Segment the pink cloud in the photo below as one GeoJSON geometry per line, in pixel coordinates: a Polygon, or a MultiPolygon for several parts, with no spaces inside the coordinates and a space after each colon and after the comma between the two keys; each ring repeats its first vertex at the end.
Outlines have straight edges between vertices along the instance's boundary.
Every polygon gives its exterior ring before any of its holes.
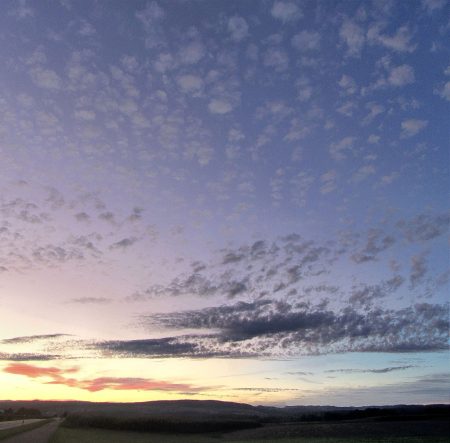
{"type": "Polygon", "coordinates": [[[76,368],[62,369],[54,367],[41,367],[28,364],[18,363],[12,363],[2,370],[11,374],[22,375],[31,378],[51,378],[43,383],[47,384],[62,385],[83,389],[92,392],[98,392],[106,389],[115,390],[133,390],[187,392],[197,392],[203,389],[182,383],[174,383],[162,380],[158,380],[142,378],[120,377],[102,377],[91,379],[77,379],[64,376],[80,371],[76,368]]]}
{"type": "Polygon", "coordinates": [[[3,371],[12,374],[23,375],[32,378],[42,377],[46,376],[53,377],[58,377],[64,375],[62,374],[77,372],[78,368],[61,369],[54,367],[40,367],[28,364],[20,363],[14,363],[7,366],[3,371]]]}
{"type": "Polygon", "coordinates": [[[170,382],[150,379],[138,378],[103,377],[90,380],[84,380],[85,385],[84,389],[94,392],[105,389],[122,390],[146,390],[179,391],[187,391],[198,390],[187,384],[172,383],[170,382]]]}

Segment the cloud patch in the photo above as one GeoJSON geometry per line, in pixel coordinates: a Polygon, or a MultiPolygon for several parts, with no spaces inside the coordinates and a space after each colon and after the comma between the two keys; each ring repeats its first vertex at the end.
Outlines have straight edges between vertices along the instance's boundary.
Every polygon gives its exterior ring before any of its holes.
{"type": "Polygon", "coordinates": [[[316,307],[303,303],[289,303],[278,301],[261,300],[250,303],[240,302],[235,304],[192,311],[183,311],[166,314],[159,314],[142,317],[142,322],[150,326],[155,324],[173,329],[192,329],[217,334],[218,344],[223,343],[226,347],[231,343],[241,351],[252,352],[257,355],[264,350],[268,355],[298,354],[296,355],[335,352],[416,352],[447,349],[448,317],[448,305],[419,304],[395,311],[375,308],[365,312],[356,310],[350,306],[336,312],[322,307],[316,307]]]}
{"type": "Polygon", "coordinates": [[[5,373],[24,376],[30,378],[41,380],[43,384],[54,385],[64,385],[68,387],[81,389],[91,392],[97,392],[105,390],[167,391],[174,392],[198,392],[204,389],[188,384],[178,383],[174,383],[162,380],[158,380],[145,378],[127,377],[101,377],[89,379],[84,379],[74,378],[74,374],[79,374],[79,368],[70,368],[66,369],[55,367],[45,367],[22,363],[13,363],[6,366],[3,370],[5,373]]]}
{"type": "Polygon", "coordinates": [[[233,41],[238,42],[244,39],[248,36],[248,32],[249,28],[247,22],[243,17],[237,16],[232,16],[228,21],[228,29],[230,36],[233,41]]]}
{"type": "Polygon", "coordinates": [[[226,114],[232,111],[233,107],[232,106],[228,101],[221,99],[213,99],[209,102],[208,107],[209,111],[213,114],[226,114]]]}
{"type": "Polygon", "coordinates": [[[412,137],[416,135],[427,127],[428,123],[428,121],[427,120],[415,119],[408,119],[401,122],[401,131],[402,129],[401,135],[403,138],[407,138],[412,137]]]}
{"type": "Polygon", "coordinates": [[[352,368],[344,369],[334,369],[324,371],[327,373],[343,373],[347,374],[362,373],[368,373],[381,374],[388,373],[396,371],[401,371],[417,367],[414,365],[405,365],[401,366],[396,366],[380,368],[368,369],[356,369],[352,368]]]}
{"type": "Polygon", "coordinates": [[[302,12],[296,3],[292,2],[278,0],[273,3],[271,10],[271,14],[274,18],[279,20],[285,23],[295,21],[302,17],[302,12]]]}
{"type": "Polygon", "coordinates": [[[112,300],[105,297],[80,297],[78,298],[74,298],[70,299],[69,303],[82,304],[106,304],[111,303],[112,300]]]}
{"type": "Polygon", "coordinates": [[[2,339],[0,342],[2,344],[28,344],[39,341],[44,341],[62,338],[68,337],[71,335],[58,333],[56,334],[45,334],[41,335],[23,336],[10,338],[6,339],[2,339]]]}

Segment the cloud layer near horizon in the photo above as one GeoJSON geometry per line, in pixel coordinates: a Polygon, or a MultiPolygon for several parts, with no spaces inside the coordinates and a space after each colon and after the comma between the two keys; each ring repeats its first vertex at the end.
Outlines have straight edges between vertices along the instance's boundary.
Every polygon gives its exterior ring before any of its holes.
{"type": "Polygon", "coordinates": [[[177,383],[173,383],[162,380],[157,380],[145,378],[123,377],[99,377],[91,379],[85,379],[73,378],[79,372],[79,368],[73,368],[63,369],[55,367],[44,367],[21,363],[12,363],[5,367],[3,371],[10,374],[14,374],[36,379],[44,379],[44,383],[52,385],[64,385],[68,387],[82,389],[91,392],[98,392],[106,389],[113,390],[133,390],[156,391],[172,391],[180,393],[187,393],[200,392],[202,388],[192,386],[188,384],[177,383]]]}

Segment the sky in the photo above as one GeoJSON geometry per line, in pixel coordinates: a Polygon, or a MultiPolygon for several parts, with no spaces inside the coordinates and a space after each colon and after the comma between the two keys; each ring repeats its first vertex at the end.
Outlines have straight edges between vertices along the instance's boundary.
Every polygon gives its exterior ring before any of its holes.
{"type": "Polygon", "coordinates": [[[289,0],[161,0],[139,1],[3,0],[0,25],[0,399],[69,399],[124,402],[182,398],[207,399],[274,405],[351,405],[449,402],[449,232],[450,2],[446,0],[377,1],[289,0]]]}

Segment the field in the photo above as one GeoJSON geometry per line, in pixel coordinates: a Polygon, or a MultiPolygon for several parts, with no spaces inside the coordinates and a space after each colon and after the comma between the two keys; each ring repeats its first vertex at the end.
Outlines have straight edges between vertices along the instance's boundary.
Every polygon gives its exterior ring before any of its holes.
{"type": "Polygon", "coordinates": [[[48,443],[259,443],[450,443],[450,405],[403,405],[388,407],[346,408],[322,407],[298,407],[280,408],[260,407],[228,402],[179,400],[128,404],[64,402],[44,402],[33,404],[4,404],[8,409],[34,406],[47,416],[66,417],[48,443]]]}
{"type": "Polygon", "coordinates": [[[239,431],[227,433],[193,434],[177,434],[119,431],[115,431],[92,428],[59,428],[49,443],[255,443],[259,442],[270,443],[450,443],[450,436],[446,431],[446,424],[442,422],[433,424],[425,423],[364,423],[306,424],[289,426],[270,426],[254,430],[239,431]]]}
{"type": "Polygon", "coordinates": [[[377,443],[450,443],[450,437],[407,437],[375,438],[354,437],[352,438],[294,438],[243,440],[231,440],[223,436],[171,435],[148,433],[141,433],[121,431],[113,431],[94,429],[76,429],[60,428],[52,438],[50,443],[229,443],[255,443],[259,442],[270,443],[377,443]]]}

